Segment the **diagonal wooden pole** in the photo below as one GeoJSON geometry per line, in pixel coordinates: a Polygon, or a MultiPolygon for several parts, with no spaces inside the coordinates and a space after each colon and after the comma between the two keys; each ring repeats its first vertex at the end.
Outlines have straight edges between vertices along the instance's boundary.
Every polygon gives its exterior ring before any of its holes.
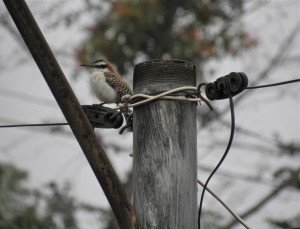
{"type": "Polygon", "coordinates": [[[108,200],[117,219],[119,225],[121,229],[138,229],[138,224],[133,209],[117,176],[102,147],[99,143],[89,122],[72,90],[45,39],[38,26],[27,5],[24,0],[3,0],[21,35],[46,81],[72,130],[103,190],[108,200]]]}

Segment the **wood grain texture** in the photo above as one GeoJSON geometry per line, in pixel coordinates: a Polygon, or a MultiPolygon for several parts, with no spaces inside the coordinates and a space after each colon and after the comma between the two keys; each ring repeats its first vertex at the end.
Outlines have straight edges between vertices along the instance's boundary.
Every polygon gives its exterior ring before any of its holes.
{"type": "Polygon", "coordinates": [[[139,229],[138,224],[133,209],[121,184],[106,154],[94,132],[86,116],[70,86],[49,46],[46,41],[37,24],[24,0],[13,1],[7,0],[3,0],[21,35],[54,96],[72,130],[90,165],[109,202],[116,217],[119,225],[121,229],[139,229]]]}
{"type": "MultiPolygon", "coordinates": [[[[134,149],[133,164],[134,168],[133,172],[134,206],[141,228],[154,229],[160,228],[185,229],[191,229],[196,228],[197,214],[197,192],[196,181],[197,177],[196,136],[196,103],[178,101],[160,100],[134,108],[134,149]]],[[[137,65],[135,69],[134,80],[134,94],[139,93],[151,94],[175,88],[181,86],[194,86],[196,82],[195,68],[192,64],[181,61],[165,61],[157,60],[137,65]]]]}

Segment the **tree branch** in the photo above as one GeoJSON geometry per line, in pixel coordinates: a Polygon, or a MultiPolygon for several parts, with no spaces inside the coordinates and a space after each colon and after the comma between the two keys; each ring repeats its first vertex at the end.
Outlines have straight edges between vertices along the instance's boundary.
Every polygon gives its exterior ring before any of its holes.
{"type": "MultiPolygon", "coordinates": [[[[290,171],[290,175],[289,178],[286,179],[281,182],[281,184],[274,189],[267,195],[264,197],[254,205],[247,210],[242,214],[238,215],[243,219],[244,219],[248,217],[259,210],[269,201],[285,188],[288,186],[296,186],[299,182],[298,176],[299,170],[294,170],[296,171],[290,171]]],[[[223,229],[229,229],[233,227],[234,225],[238,223],[235,219],[234,219],[222,228],[223,229]]]]}

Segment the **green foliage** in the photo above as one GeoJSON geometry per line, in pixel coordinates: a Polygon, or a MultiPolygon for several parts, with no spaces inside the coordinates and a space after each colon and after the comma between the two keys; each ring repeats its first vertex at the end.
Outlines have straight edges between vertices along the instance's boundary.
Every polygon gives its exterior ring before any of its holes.
{"type": "Polygon", "coordinates": [[[25,184],[27,176],[26,172],[22,171],[11,165],[7,164],[0,164],[0,228],[11,229],[62,229],[62,228],[66,229],[70,228],[74,229],[79,228],[76,216],[77,211],[81,210],[90,214],[95,213],[99,216],[102,211],[101,209],[88,205],[79,204],[70,194],[70,185],[66,184],[62,187],[59,187],[54,183],[47,185],[46,190],[39,190],[29,189],[25,187],[25,184]]]}
{"type": "Polygon", "coordinates": [[[75,216],[75,215],[77,208],[75,204],[76,203],[74,199],[69,194],[70,187],[71,186],[67,185],[61,189],[59,189],[55,183],[52,183],[48,185],[51,190],[51,195],[46,197],[47,205],[46,211],[49,218],[60,218],[61,222],[64,226],[64,228],[70,228],[74,229],[78,228],[77,223],[75,216]]]}
{"type": "Polygon", "coordinates": [[[27,178],[27,174],[23,171],[16,170],[13,166],[9,165],[2,165],[0,168],[0,228],[13,228],[15,218],[19,218],[18,221],[21,221],[20,213],[26,211],[26,208],[23,202],[23,198],[28,196],[28,190],[22,186],[22,181],[27,178]],[[18,212],[18,214],[14,213],[18,212]]]}
{"type": "Polygon", "coordinates": [[[231,26],[231,22],[237,19],[243,12],[243,0],[220,0],[208,1],[178,0],[174,1],[162,0],[125,0],[117,0],[112,3],[109,11],[104,15],[95,20],[95,24],[89,29],[89,35],[77,52],[78,61],[83,62],[88,62],[104,56],[117,65],[120,72],[124,73],[138,61],[150,59],[168,58],[181,59],[193,62],[201,68],[204,63],[212,58],[219,58],[228,55],[235,55],[241,52],[243,49],[248,48],[256,44],[256,40],[251,37],[241,26],[231,26]]]}

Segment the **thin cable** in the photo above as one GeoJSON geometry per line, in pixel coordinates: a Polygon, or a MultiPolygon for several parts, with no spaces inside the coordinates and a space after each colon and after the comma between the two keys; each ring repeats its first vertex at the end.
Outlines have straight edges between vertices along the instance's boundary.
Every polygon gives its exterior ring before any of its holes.
{"type": "Polygon", "coordinates": [[[142,105],[158,99],[166,99],[177,100],[195,102],[202,102],[202,101],[208,105],[211,110],[213,110],[213,109],[208,100],[203,97],[197,90],[197,87],[189,86],[182,86],[184,87],[180,87],[166,91],[160,94],[154,96],[142,94],[138,94],[125,98],[127,95],[123,96],[122,101],[124,97],[125,103],[121,103],[114,109],[116,110],[123,109],[121,108],[128,107],[134,107],[142,105]],[[192,91],[193,92],[187,94],[197,94],[197,98],[188,98],[185,96],[168,96],[170,95],[180,91],[184,92],[188,91],[192,91]],[[135,103],[131,103],[132,99],[133,100],[138,98],[142,98],[144,100],[135,103]]]}
{"type": "Polygon", "coordinates": [[[8,125],[0,125],[0,128],[4,128],[19,127],[31,127],[46,126],[54,126],[69,125],[68,123],[47,123],[49,124],[43,123],[45,124],[24,124],[8,125]]]}
{"type": "MultiPolygon", "coordinates": [[[[251,229],[243,220],[242,218],[241,218],[229,208],[229,206],[224,203],[216,194],[207,187],[206,188],[206,189],[214,198],[218,200],[218,202],[220,202],[232,215],[234,217],[247,229],[251,229]]],[[[197,182],[203,187],[204,187],[204,185],[198,178],[197,182]]]]}
{"type": "Polygon", "coordinates": [[[245,89],[256,89],[269,87],[278,86],[282,85],[287,84],[293,83],[300,82],[300,79],[295,79],[293,80],[285,81],[277,83],[264,85],[256,86],[245,87],[245,89]]]}
{"type": "Polygon", "coordinates": [[[214,110],[212,106],[207,99],[202,96],[201,92],[201,88],[202,86],[206,86],[208,83],[206,82],[202,82],[204,83],[200,83],[197,87],[197,96],[203,100],[207,105],[210,109],[212,111],[214,110]]]}
{"type": "Polygon", "coordinates": [[[203,200],[205,191],[208,184],[213,175],[214,175],[225,159],[228,153],[232,143],[234,135],[235,123],[234,107],[233,104],[232,96],[229,90],[228,91],[229,99],[230,103],[231,115],[231,131],[229,141],[226,149],[221,159],[215,168],[209,176],[203,188],[201,196],[198,214],[198,229],[201,229],[201,215],[203,200]]]}
{"type": "MultiPolygon", "coordinates": [[[[202,102],[202,101],[208,105],[211,110],[213,110],[213,108],[209,102],[209,101],[204,98],[201,94],[197,92],[197,88],[192,86],[183,86],[185,87],[181,87],[170,90],[154,96],[139,94],[131,96],[132,97],[125,98],[126,102],[122,103],[121,103],[115,108],[112,109],[117,110],[121,110],[127,107],[134,107],[142,105],[150,102],[154,100],[162,99],[175,100],[187,101],[192,102],[202,102]],[[189,91],[194,91],[190,94],[194,93],[198,95],[197,98],[188,98],[185,96],[172,96],[175,92],[179,92],[182,91],[184,92],[189,91]],[[145,100],[130,104],[130,100],[131,101],[138,98],[141,98],[145,100]]],[[[6,125],[0,125],[0,128],[23,127],[27,127],[48,126],[69,125],[68,123],[67,123],[52,123],[48,124],[28,124],[6,125]]]]}
{"type": "MultiPolygon", "coordinates": [[[[135,104],[130,104],[127,106],[132,107],[138,106],[149,102],[156,100],[160,98],[164,99],[164,96],[166,96],[173,93],[181,91],[190,90],[194,90],[195,92],[197,88],[192,86],[184,86],[186,87],[181,87],[170,90],[162,93],[155,96],[152,96],[140,94],[135,95],[130,98],[130,100],[140,97],[145,98],[149,98],[147,99],[139,102],[133,103],[135,104]]],[[[190,98],[186,98],[183,100],[190,101],[195,101],[193,102],[200,101],[198,102],[202,101],[201,99],[197,98],[192,99],[190,98]]],[[[171,98],[175,100],[178,99],[182,100],[182,98],[174,97],[173,98],[171,98]]]]}

